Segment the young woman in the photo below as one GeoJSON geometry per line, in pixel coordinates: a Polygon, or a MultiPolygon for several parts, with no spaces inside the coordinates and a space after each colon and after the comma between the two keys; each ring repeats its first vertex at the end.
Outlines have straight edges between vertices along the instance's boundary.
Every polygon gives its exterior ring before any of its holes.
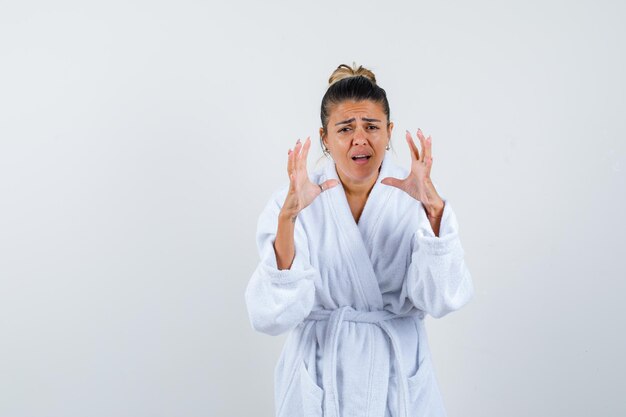
{"type": "Polygon", "coordinates": [[[384,417],[446,416],[432,364],[424,323],[425,314],[438,318],[465,305],[474,293],[471,276],[465,264],[456,218],[449,201],[437,192],[430,178],[432,164],[431,139],[418,130],[421,152],[408,131],[405,136],[413,156],[410,170],[394,164],[388,152],[393,127],[385,90],[378,86],[372,71],[341,64],[331,75],[328,89],[322,100],[320,138],[324,154],[330,157],[326,164],[309,175],[306,165],[311,141],[297,142],[293,150],[289,150],[287,168],[290,183],[274,193],[258,219],[257,242],[261,259],[246,288],[245,297],[251,324],[254,329],[272,335],[290,332],[275,369],[275,403],[277,417],[361,416],[384,417]]]}

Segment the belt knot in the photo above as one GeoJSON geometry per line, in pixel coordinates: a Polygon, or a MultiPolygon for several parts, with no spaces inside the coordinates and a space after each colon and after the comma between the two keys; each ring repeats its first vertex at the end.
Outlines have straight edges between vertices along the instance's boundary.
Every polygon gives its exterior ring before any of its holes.
{"type": "Polygon", "coordinates": [[[419,310],[413,309],[405,313],[397,314],[387,310],[380,310],[368,311],[356,310],[350,306],[344,306],[331,310],[313,310],[304,320],[327,320],[328,322],[325,334],[325,355],[323,367],[323,388],[325,393],[324,404],[324,415],[330,417],[340,417],[340,412],[336,379],[337,355],[337,349],[340,325],[344,321],[348,321],[374,324],[380,327],[389,337],[393,351],[399,390],[398,400],[399,402],[398,409],[402,416],[408,417],[408,389],[407,382],[402,369],[400,345],[396,330],[385,321],[395,318],[417,316],[423,319],[424,313],[419,310]]]}

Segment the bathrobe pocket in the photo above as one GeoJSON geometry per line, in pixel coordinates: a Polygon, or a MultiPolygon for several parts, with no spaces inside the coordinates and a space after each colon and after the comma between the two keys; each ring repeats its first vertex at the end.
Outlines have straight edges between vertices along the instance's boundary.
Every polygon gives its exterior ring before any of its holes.
{"type": "Polygon", "coordinates": [[[307,417],[322,417],[322,412],[323,390],[312,377],[306,367],[304,359],[300,359],[290,384],[286,392],[280,409],[278,410],[277,417],[296,417],[300,416],[307,417]]]}
{"type": "Polygon", "coordinates": [[[433,385],[435,381],[433,377],[431,357],[426,356],[419,365],[417,372],[407,378],[408,388],[408,396],[409,410],[416,415],[422,415],[426,416],[431,407],[431,403],[433,398],[434,389],[433,385]]]}
{"type": "Polygon", "coordinates": [[[304,360],[302,361],[300,367],[300,376],[302,388],[301,392],[303,401],[303,407],[305,412],[304,416],[322,416],[322,412],[323,390],[312,377],[305,366],[304,360]]]}

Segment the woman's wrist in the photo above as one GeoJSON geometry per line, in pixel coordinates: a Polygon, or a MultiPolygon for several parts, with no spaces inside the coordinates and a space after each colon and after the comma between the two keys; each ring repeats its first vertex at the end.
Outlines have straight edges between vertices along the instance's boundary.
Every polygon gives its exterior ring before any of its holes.
{"type": "Polygon", "coordinates": [[[278,217],[278,222],[276,236],[274,243],[274,247],[276,258],[277,267],[279,270],[290,269],[295,256],[294,238],[295,222],[295,215],[291,214],[290,212],[281,210],[278,217]]]}
{"type": "Polygon", "coordinates": [[[442,217],[444,209],[445,204],[446,203],[442,200],[438,202],[427,206],[423,206],[429,219],[438,219],[442,217]]]}
{"type": "Polygon", "coordinates": [[[292,224],[295,223],[298,213],[290,210],[286,210],[284,209],[280,211],[279,216],[279,223],[282,222],[288,222],[292,224]]]}

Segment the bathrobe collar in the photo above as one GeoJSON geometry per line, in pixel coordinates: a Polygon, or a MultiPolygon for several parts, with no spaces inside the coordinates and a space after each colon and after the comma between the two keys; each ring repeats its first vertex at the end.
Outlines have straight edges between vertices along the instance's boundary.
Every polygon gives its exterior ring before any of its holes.
{"type": "Polygon", "coordinates": [[[329,160],[324,168],[322,182],[329,179],[337,179],[340,184],[323,192],[323,201],[340,231],[340,236],[346,239],[340,243],[345,244],[352,259],[347,263],[352,264],[354,272],[354,283],[357,294],[357,309],[369,310],[379,310],[383,308],[382,295],[370,256],[363,240],[370,238],[375,232],[379,222],[382,217],[381,212],[387,203],[394,187],[380,183],[382,179],[389,176],[397,176],[398,172],[389,152],[386,152],[376,181],[368,197],[358,223],[356,223],[349,206],[344,188],[337,174],[335,161],[329,160]]]}

